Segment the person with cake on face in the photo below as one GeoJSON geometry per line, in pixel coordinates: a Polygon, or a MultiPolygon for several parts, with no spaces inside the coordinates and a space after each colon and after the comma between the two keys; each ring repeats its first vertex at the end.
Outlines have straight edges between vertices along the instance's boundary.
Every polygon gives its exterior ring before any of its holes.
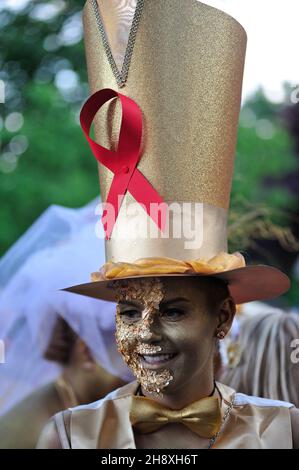
{"type": "Polygon", "coordinates": [[[84,10],[85,45],[91,96],[83,106],[80,118],[84,133],[99,164],[101,196],[104,203],[103,224],[106,234],[106,263],[91,275],[91,282],[67,288],[69,292],[116,302],[116,344],[125,361],[137,379],[90,405],[72,408],[51,419],[40,436],[38,448],[96,449],[183,448],[290,448],[299,446],[299,411],[290,403],[248,396],[216,381],[214,377],[214,358],[218,344],[230,330],[237,304],[276,297],[287,291],[290,283],[286,275],[274,267],[261,265],[247,266],[241,253],[227,253],[227,221],[236,142],[247,34],[236,20],[223,12],[196,1],[162,0],[144,1],[92,0],[86,2],[84,10]],[[89,135],[92,121],[95,126],[95,141],[89,135]]]}

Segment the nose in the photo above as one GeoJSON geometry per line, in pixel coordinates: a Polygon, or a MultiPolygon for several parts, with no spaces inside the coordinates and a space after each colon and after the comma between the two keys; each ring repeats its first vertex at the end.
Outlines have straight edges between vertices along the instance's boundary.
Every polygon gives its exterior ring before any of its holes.
{"type": "Polygon", "coordinates": [[[160,341],[162,337],[161,332],[160,323],[158,317],[158,315],[147,314],[143,319],[139,327],[138,332],[139,339],[143,341],[144,342],[148,342],[152,343],[160,341]]]}

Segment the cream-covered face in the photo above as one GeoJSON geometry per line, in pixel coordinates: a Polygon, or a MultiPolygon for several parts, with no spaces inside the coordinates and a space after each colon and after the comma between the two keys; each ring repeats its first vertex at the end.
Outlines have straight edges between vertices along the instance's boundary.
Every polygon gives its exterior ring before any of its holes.
{"type": "Polygon", "coordinates": [[[167,393],[172,394],[194,381],[198,383],[208,370],[212,374],[216,335],[220,328],[227,332],[233,318],[233,306],[229,307],[227,314],[209,311],[205,284],[188,278],[176,278],[147,278],[116,281],[117,302],[116,327],[116,338],[119,350],[128,365],[145,391],[155,394],[167,393]]]}

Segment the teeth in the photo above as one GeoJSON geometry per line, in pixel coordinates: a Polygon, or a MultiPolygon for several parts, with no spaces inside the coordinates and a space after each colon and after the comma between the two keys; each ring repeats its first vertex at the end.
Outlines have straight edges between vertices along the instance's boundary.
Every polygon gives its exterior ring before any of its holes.
{"type": "Polygon", "coordinates": [[[166,361],[170,359],[175,355],[173,354],[163,354],[159,355],[154,355],[156,356],[150,355],[143,355],[144,360],[149,363],[151,364],[160,363],[158,362],[166,361]]]}
{"type": "Polygon", "coordinates": [[[162,348],[158,346],[159,347],[150,347],[152,348],[144,347],[140,347],[138,351],[139,354],[142,355],[146,355],[144,356],[150,355],[154,355],[159,353],[160,351],[161,353],[162,348]]]}

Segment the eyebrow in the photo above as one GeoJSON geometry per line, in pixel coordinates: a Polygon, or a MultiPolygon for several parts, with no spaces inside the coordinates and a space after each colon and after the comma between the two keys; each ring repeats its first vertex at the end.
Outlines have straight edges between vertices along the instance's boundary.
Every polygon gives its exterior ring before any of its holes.
{"type": "MultiPolygon", "coordinates": [[[[187,299],[183,297],[175,297],[177,298],[170,299],[166,301],[162,301],[160,304],[160,307],[163,308],[167,307],[170,304],[177,302],[186,302],[190,303],[190,300],[187,299]]],[[[120,305],[127,305],[135,307],[143,306],[142,305],[141,303],[137,301],[132,301],[124,300],[119,302],[120,305]]]]}
{"type": "Polygon", "coordinates": [[[127,305],[135,307],[141,306],[141,303],[137,302],[139,301],[134,301],[122,300],[124,301],[120,301],[119,304],[120,305],[127,305]]]}
{"type": "Polygon", "coordinates": [[[164,308],[170,304],[178,302],[186,302],[190,303],[190,300],[187,299],[183,297],[175,297],[177,298],[170,299],[166,301],[163,301],[160,303],[160,307],[163,308],[164,308]]]}

